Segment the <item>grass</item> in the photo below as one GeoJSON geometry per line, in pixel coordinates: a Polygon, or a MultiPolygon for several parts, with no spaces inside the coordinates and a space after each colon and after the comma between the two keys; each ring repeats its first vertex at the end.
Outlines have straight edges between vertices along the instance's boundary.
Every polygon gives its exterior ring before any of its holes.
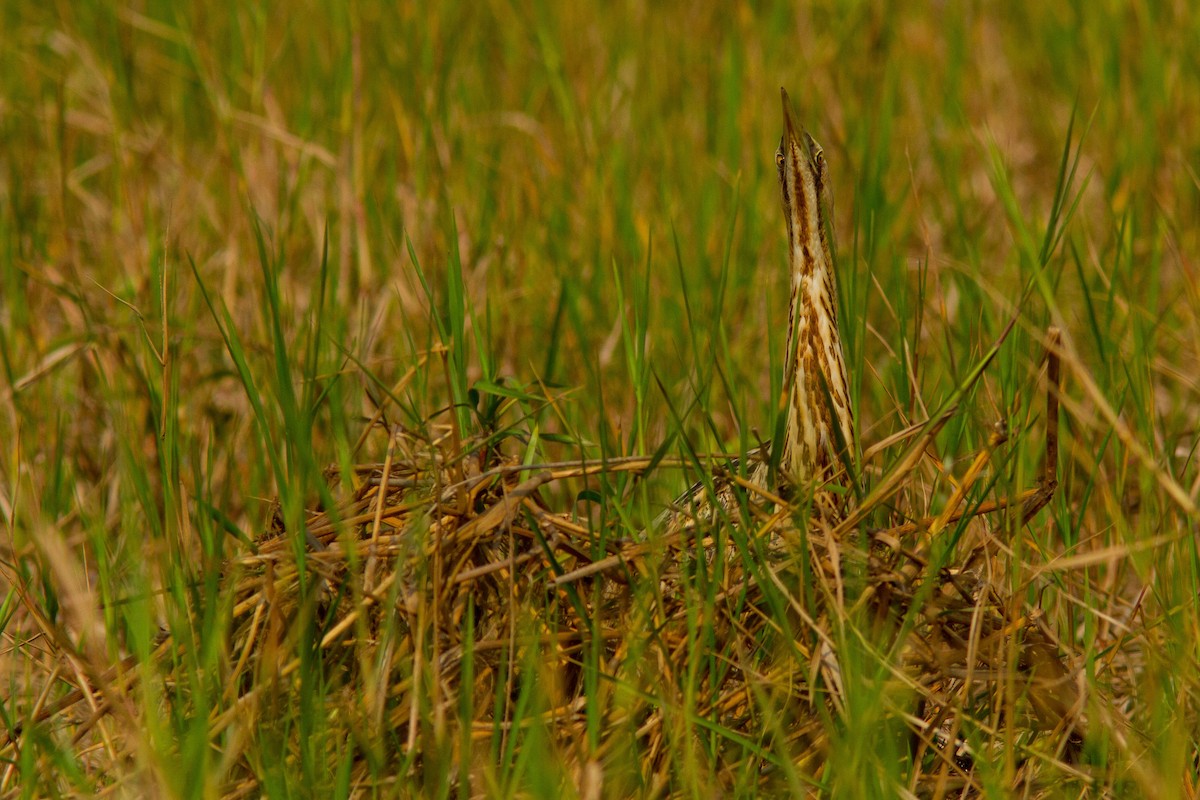
{"type": "MultiPolygon", "coordinates": [[[[556,572],[626,547],[682,488],[777,432],[788,277],[772,155],[780,133],[778,86],[785,85],[826,154],[834,182],[843,332],[863,448],[957,405],[893,497],[874,507],[858,534],[941,513],[979,452],[990,454],[964,501],[971,508],[1035,486],[1047,440],[1042,353],[1048,326],[1064,331],[1057,492],[1027,525],[1015,514],[947,525],[930,554],[954,565],[987,530],[1007,545],[994,582],[1053,629],[1085,689],[1088,741],[1075,765],[1016,720],[1031,701],[1011,679],[963,717],[977,795],[1194,797],[1200,780],[1198,495],[1200,173],[1200,17],[1178,2],[989,8],[952,3],[928,12],[873,5],[737,8],[456,4],[293,8],[76,2],[0,9],[7,46],[0,68],[0,598],[0,795],[694,796],[817,791],[837,796],[953,795],[942,760],[908,735],[918,691],[901,687],[902,638],[930,597],[880,632],[863,612],[836,614],[804,546],[778,586],[748,525],[715,525],[715,561],[676,567],[688,545],[668,542],[626,563],[663,579],[635,582],[633,625],[614,635],[602,579],[546,591],[556,572]],[[465,566],[415,554],[442,518],[473,526],[499,562],[514,552],[512,515],[487,517],[530,472],[481,488],[473,504],[441,507],[440,488],[495,465],[586,462],[605,468],[560,467],[539,491],[546,515],[579,529],[487,591],[439,594],[465,566]],[[819,631],[832,635],[845,681],[845,709],[797,717],[796,698],[819,687],[804,670],[819,631]],[[406,477],[394,518],[349,519],[372,471],[406,477]],[[352,544],[391,526],[402,533],[390,562],[352,544]],[[792,602],[829,611],[815,627],[797,623],[792,602]],[[712,705],[730,693],[743,686],[742,717],[712,705]],[[336,649],[320,646],[336,624],[347,625],[336,649]],[[566,645],[546,645],[555,631],[582,633],[566,645]],[[584,552],[553,563],[563,541],[584,552]],[[987,449],[998,422],[1008,440],[987,449]]],[[[902,441],[860,464],[868,495],[906,452],[902,441]]],[[[870,581],[848,573],[851,601],[870,581]]]]}

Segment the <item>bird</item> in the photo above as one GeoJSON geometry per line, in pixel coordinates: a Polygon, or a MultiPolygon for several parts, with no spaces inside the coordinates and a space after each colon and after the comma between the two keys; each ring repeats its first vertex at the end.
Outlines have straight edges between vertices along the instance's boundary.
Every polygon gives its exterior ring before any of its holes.
{"type": "MultiPolygon", "coordinates": [[[[749,452],[752,465],[747,474],[751,484],[764,489],[770,488],[770,463],[778,464],[777,479],[785,494],[811,496],[813,510],[836,523],[841,504],[827,486],[852,464],[857,445],[844,350],[839,331],[837,273],[831,245],[833,205],[832,193],[823,149],[803,127],[796,124],[786,90],[781,88],[784,129],[775,157],[787,235],[790,296],[785,352],[784,397],[786,420],[781,439],[749,452]]],[[[714,509],[702,482],[685,491],[664,516],[676,524],[683,519],[708,519],[714,509]]],[[[716,503],[728,509],[737,497],[729,485],[716,486],[716,503]]]]}
{"type": "Polygon", "coordinates": [[[857,445],[844,352],[838,326],[837,277],[830,242],[832,235],[833,199],[823,150],[808,132],[795,124],[787,91],[781,88],[784,129],[776,160],[787,234],[791,293],[785,354],[786,423],[778,461],[785,480],[796,486],[817,487],[837,474],[841,465],[849,465],[857,445]]]}

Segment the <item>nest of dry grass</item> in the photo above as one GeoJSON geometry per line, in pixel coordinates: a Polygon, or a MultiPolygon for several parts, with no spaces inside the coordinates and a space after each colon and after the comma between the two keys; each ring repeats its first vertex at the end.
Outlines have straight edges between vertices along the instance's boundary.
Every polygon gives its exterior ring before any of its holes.
{"type": "MultiPolygon", "coordinates": [[[[450,426],[429,437],[394,429],[387,461],[328,476],[332,487],[354,487],[338,506],[309,514],[303,531],[286,531],[281,522],[225,569],[234,596],[225,682],[233,702],[209,721],[230,774],[229,796],[258,793],[255,765],[245,759],[249,736],[232,734],[245,719],[270,727],[273,710],[316,672],[325,686],[326,713],[356,740],[351,786],[380,785],[380,776],[416,788],[447,758],[457,764],[457,780],[472,794],[485,793],[496,771],[495,756],[531,748],[553,758],[555,778],[585,796],[670,795],[679,792],[678,771],[687,767],[708,776],[714,791],[794,792],[840,786],[839,738],[877,727],[882,751],[898,754],[893,791],[918,796],[973,796],[1002,774],[1011,789],[1037,794],[1063,777],[1089,783],[1078,762],[1089,731],[1078,664],[1026,584],[1014,592],[1011,577],[1023,550],[1003,532],[1022,527],[1055,491],[1057,392],[1048,390],[1046,471],[1020,496],[967,504],[1006,433],[996,429],[937,514],[914,520],[897,511],[896,495],[920,491],[917,464],[953,411],[874,448],[908,442],[896,465],[835,525],[732,474],[712,478],[735,502],[698,518],[681,511],[669,528],[631,537],[628,519],[554,509],[557,488],[597,474],[644,473],[664,464],[647,459],[525,466],[463,438],[450,426]]],[[[303,747],[303,731],[279,731],[291,753],[303,747]]],[[[168,639],[158,650],[168,660],[176,650],[168,639]]],[[[1049,386],[1057,386],[1057,362],[1051,357],[1049,386]]]]}
{"type": "MultiPolygon", "coordinates": [[[[395,430],[388,462],[355,468],[353,496],[337,509],[310,515],[301,566],[294,535],[279,530],[238,562],[231,679],[247,685],[244,702],[260,704],[265,686],[282,692],[303,661],[293,637],[307,618],[322,632],[317,650],[340,690],[341,710],[397,764],[418,775],[426,758],[463,755],[466,740],[522,739],[520,728],[541,727],[546,749],[577,787],[669,792],[684,738],[706,736],[705,767],[726,791],[744,785],[749,773],[763,791],[829,782],[831,742],[852,712],[845,671],[874,664],[885,716],[901,721],[915,767],[906,787],[915,794],[972,795],[980,789],[975,765],[1017,748],[1019,785],[1045,784],[1057,771],[1073,772],[1084,739],[1083,697],[1068,650],[1033,606],[1004,588],[1013,552],[986,514],[999,511],[1028,520],[1048,501],[1056,485],[1053,466],[1024,495],[963,510],[963,502],[1006,436],[996,430],[939,515],[874,531],[865,525],[915,474],[914,465],[950,414],[914,433],[907,457],[840,524],[832,525],[733,476],[715,476],[737,503],[639,538],[622,537],[598,518],[555,511],[547,500],[557,485],[603,471],[646,472],[649,459],[525,467],[464,442],[448,427],[434,440],[395,430]],[[951,549],[936,546],[950,530],[959,539],[951,549]]],[[[489,764],[478,759],[460,774],[482,786],[489,764]]],[[[1053,391],[1048,419],[1058,418],[1053,391]]]]}

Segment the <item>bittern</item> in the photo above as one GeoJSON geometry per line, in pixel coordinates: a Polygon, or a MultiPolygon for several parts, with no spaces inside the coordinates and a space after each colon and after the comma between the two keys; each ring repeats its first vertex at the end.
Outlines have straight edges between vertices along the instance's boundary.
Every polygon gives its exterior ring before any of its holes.
{"type": "MultiPolygon", "coordinates": [[[[839,465],[850,465],[856,442],[845,362],[837,318],[837,281],[831,247],[833,205],[823,150],[808,132],[794,122],[787,92],[781,89],[784,129],[776,159],[788,240],[791,295],[785,356],[786,423],[781,441],[774,443],[782,483],[814,493],[820,513],[827,514],[834,505],[820,488],[839,473],[839,465]]],[[[702,485],[698,483],[675,504],[677,508],[699,498],[698,517],[710,517],[712,509],[707,497],[701,497],[702,485]]],[[[756,451],[757,463],[749,472],[751,483],[765,488],[768,481],[767,461],[756,451]]],[[[729,485],[718,485],[717,502],[728,509],[735,497],[729,485]]]]}
{"type": "Polygon", "coordinates": [[[779,463],[786,479],[799,486],[817,486],[832,477],[841,463],[849,464],[856,445],[845,361],[837,320],[837,282],[830,244],[833,207],[823,150],[806,130],[794,124],[787,92],[781,88],[784,130],[776,159],[787,231],[791,289],[784,386],[787,393],[787,416],[779,463]]]}

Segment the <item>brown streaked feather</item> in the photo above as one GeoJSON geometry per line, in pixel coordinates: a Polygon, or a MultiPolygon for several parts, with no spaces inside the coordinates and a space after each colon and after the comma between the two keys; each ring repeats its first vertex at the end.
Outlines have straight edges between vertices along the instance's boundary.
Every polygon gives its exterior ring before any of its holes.
{"type": "MultiPolygon", "coordinates": [[[[824,154],[818,143],[793,121],[787,92],[782,90],[784,129],[776,159],[788,241],[788,257],[791,292],[785,355],[786,425],[778,459],[781,481],[808,491],[816,490],[837,475],[844,456],[849,463],[857,449],[843,349],[838,329],[836,273],[830,246],[832,203],[824,154]],[[846,451],[839,454],[839,441],[846,451]]],[[[666,514],[677,525],[684,519],[709,519],[714,507],[699,483],[682,496],[666,514]],[[696,510],[695,516],[684,511],[690,506],[696,510]]],[[[768,479],[767,458],[756,450],[749,476],[751,483],[765,488],[768,479]]],[[[727,483],[718,482],[716,504],[728,508],[735,496],[727,483]]],[[[821,502],[823,514],[838,504],[821,502]]]]}
{"type": "Polygon", "coordinates": [[[836,474],[843,458],[838,453],[837,425],[849,457],[855,452],[855,438],[844,355],[838,329],[836,273],[828,238],[832,203],[823,151],[809,133],[795,124],[786,91],[781,90],[785,129],[776,158],[788,237],[788,255],[792,288],[786,351],[785,390],[788,394],[787,419],[780,461],[784,476],[797,485],[812,486],[826,482],[836,474]]]}

